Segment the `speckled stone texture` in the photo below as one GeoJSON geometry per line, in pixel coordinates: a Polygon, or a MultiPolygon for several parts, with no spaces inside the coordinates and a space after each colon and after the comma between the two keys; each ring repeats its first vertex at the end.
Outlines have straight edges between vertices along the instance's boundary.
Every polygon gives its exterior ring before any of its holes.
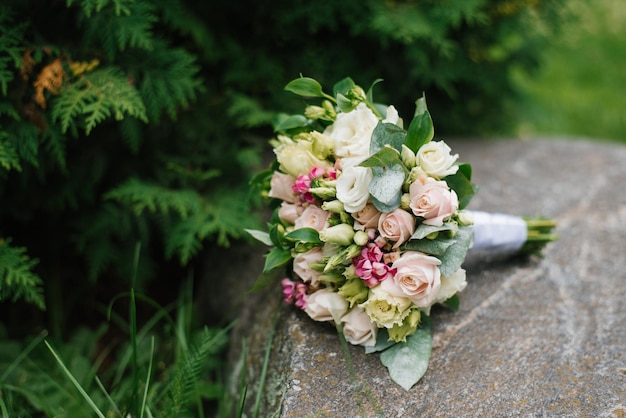
{"type": "Polygon", "coordinates": [[[539,139],[495,141],[447,140],[455,153],[474,166],[473,180],[481,189],[468,208],[527,216],[543,215],[557,219],[560,239],[546,248],[543,259],[530,259],[472,256],[465,263],[469,286],[460,294],[461,304],[458,313],[436,308],[432,313],[434,346],[428,372],[408,393],[391,381],[377,354],[364,354],[362,347],[349,346],[353,375],[333,326],[312,321],[304,313],[280,304],[280,286],[249,297],[233,339],[232,361],[234,373],[245,372],[248,388],[247,417],[254,408],[265,347],[276,317],[276,325],[265,386],[259,404],[260,417],[421,417],[492,416],[626,417],[626,148],[619,145],[573,140],[539,139]],[[249,354],[244,370],[237,341],[245,335],[249,354]]]}

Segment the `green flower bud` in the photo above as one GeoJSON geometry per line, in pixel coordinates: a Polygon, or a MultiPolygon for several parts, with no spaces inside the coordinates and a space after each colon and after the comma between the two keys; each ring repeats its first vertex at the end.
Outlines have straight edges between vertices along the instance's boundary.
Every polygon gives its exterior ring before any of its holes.
{"type": "Polygon", "coordinates": [[[410,202],[411,200],[410,195],[409,193],[405,193],[401,195],[400,207],[405,210],[410,211],[410,202]]]}
{"type": "Polygon", "coordinates": [[[335,143],[333,139],[317,131],[313,131],[310,135],[312,143],[312,150],[315,156],[322,159],[325,159],[334,152],[335,143]]]}
{"type": "Polygon", "coordinates": [[[334,121],[336,118],[336,111],[334,107],[333,103],[328,100],[324,100],[322,103],[322,107],[323,107],[325,111],[329,121],[334,121]]]}
{"type": "Polygon", "coordinates": [[[336,190],[335,188],[327,187],[313,187],[309,189],[309,192],[316,196],[320,197],[322,199],[331,199],[335,197],[336,195],[336,190]]]}
{"type": "Polygon", "coordinates": [[[349,246],[352,242],[355,232],[352,226],[344,223],[340,224],[323,229],[319,234],[320,241],[334,243],[344,246],[349,246]]]}
{"type": "Polygon", "coordinates": [[[315,120],[324,118],[326,116],[326,112],[325,109],[319,106],[310,105],[305,108],[304,113],[304,114],[307,118],[315,120]]]}
{"type": "Polygon", "coordinates": [[[461,226],[466,226],[473,225],[474,221],[470,214],[469,214],[465,211],[459,211],[457,215],[458,224],[461,226]]]}
{"type": "Polygon", "coordinates": [[[389,339],[398,342],[406,342],[406,337],[412,335],[416,330],[419,324],[421,317],[421,312],[413,308],[408,315],[403,321],[401,325],[394,324],[393,327],[388,329],[389,339]]]}
{"type": "Polygon", "coordinates": [[[367,298],[369,290],[367,286],[364,285],[363,281],[358,277],[350,278],[340,287],[338,291],[339,295],[343,296],[349,303],[349,307],[351,308],[356,305],[365,301],[367,298]]]}

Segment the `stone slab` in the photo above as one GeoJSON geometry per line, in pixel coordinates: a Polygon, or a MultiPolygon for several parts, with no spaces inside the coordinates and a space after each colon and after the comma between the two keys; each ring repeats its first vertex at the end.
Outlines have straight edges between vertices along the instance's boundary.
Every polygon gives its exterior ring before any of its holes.
{"type": "Polygon", "coordinates": [[[427,374],[408,392],[391,381],[377,354],[364,354],[362,347],[349,346],[349,357],[345,357],[333,326],[312,321],[304,313],[280,303],[280,286],[248,298],[233,336],[232,362],[234,375],[244,372],[248,386],[246,416],[258,405],[259,417],[417,417],[494,416],[625,417],[626,409],[626,146],[578,140],[548,139],[492,141],[462,139],[447,141],[462,160],[473,164],[473,180],[481,187],[469,209],[529,216],[543,215],[557,219],[560,239],[546,248],[544,258],[528,259],[474,256],[465,261],[469,286],[460,294],[461,304],[458,313],[436,308],[432,313],[434,346],[427,374]],[[266,382],[257,403],[265,346],[273,332],[272,346],[266,382]],[[245,335],[247,350],[245,369],[238,343],[245,335]]]}

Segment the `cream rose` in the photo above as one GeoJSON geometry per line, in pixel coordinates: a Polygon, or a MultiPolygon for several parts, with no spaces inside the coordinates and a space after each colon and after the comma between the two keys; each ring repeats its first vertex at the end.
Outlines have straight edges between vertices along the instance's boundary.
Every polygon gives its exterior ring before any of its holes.
{"type": "Polygon", "coordinates": [[[370,289],[368,300],[357,306],[365,310],[370,319],[379,327],[391,328],[395,325],[401,325],[403,321],[410,311],[411,302],[407,297],[394,296],[382,289],[380,285],[370,289]]]}
{"type": "Polygon", "coordinates": [[[391,280],[386,280],[381,283],[381,288],[395,296],[403,296],[407,298],[416,306],[422,308],[428,308],[434,303],[440,289],[441,283],[441,275],[438,267],[441,263],[440,259],[415,251],[407,251],[397,260],[392,264],[392,268],[396,269],[396,273],[391,280]]]}
{"type": "Polygon", "coordinates": [[[335,144],[335,156],[342,160],[342,167],[355,166],[369,156],[369,151],[372,132],[378,123],[378,119],[374,114],[364,103],[360,103],[355,109],[349,112],[337,114],[335,122],[324,130],[324,135],[333,139],[335,144]]]}
{"type": "Polygon", "coordinates": [[[364,208],[356,212],[352,213],[352,217],[361,225],[363,229],[374,228],[378,226],[378,222],[381,215],[381,211],[380,213],[373,204],[367,203],[364,208]]]}
{"type": "Polygon", "coordinates": [[[432,141],[423,145],[418,151],[416,156],[418,165],[427,173],[431,176],[439,178],[454,174],[458,171],[458,166],[454,165],[454,164],[458,158],[458,154],[450,155],[451,149],[444,141],[432,141]]]}
{"type": "Polygon", "coordinates": [[[331,168],[330,162],[315,157],[312,148],[312,144],[310,141],[302,140],[301,141],[283,140],[274,150],[277,159],[280,164],[280,169],[286,173],[296,178],[300,175],[304,175],[309,173],[314,167],[325,168],[331,168]]]}
{"type": "Polygon", "coordinates": [[[409,187],[410,201],[409,205],[414,215],[424,218],[423,224],[437,226],[441,226],[445,220],[449,219],[458,209],[459,202],[456,193],[450,189],[445,181],[438,181],[431,177],[422,176],[417,178],[415,182],[409,187]]]}
{"type": "Polygon", "coordinates": [[[402,209],[398,208],[393,211],[388,213],[384,213],[380,216],[378,226],[379,232],[382,237],[395,242],[392,248],[396,249],[403,243],[409,239],[415,230],[415,218],[409,213],[402,209]]]}
{"type": "Polygon", "coordinates": [[[304,210],[300,216],[296,219],[294,223],[295,229],[306,228],[312,228],[318,231],[325,229],[328,225],[328,219],[330,215],[330,212],[326,211],[315,205],[308,205],[304,210]]]}
{"type": "Polygon", "coordinates": [[[345,211],[349,213],[358,212],[366,206],[369,195],[369,186],[373,176],[371,169],[364,167],[347,167],[343,170],[336,183],[336,198],[343,203],[345,211]]]}
{"type": "Polygon", "coordinates": [[[313,320],[320,321],[332,321],[339,322],[342,316],[346,313],[348,305],[347,301],[337,293],[325,288],[317,291],[307,296],[305,311],[313,320]]]}
{"type": "Polygon", "coordinates": [[[304,253],[297,253],[294,258],[293,263],[293,270],[303,282],[308,283],[313,286],[316,285],[321,272],[311,268],[309,264],[314,263],[321,262],[323,257],[321,247],[316,247],[304,253]]]}
{"type": "Polygon", "coordinates": [[[272,175],[270,182],[271,187],[269,193],[269,197],[280,199],[286,202],[291,203],[295,203],[296,196],[292,188],[296,180],[293,176],[276,171],[272,175]]]}
{"type": "Polygon", "coordinates": [[[464,289],[467,285],[466,278],[466,271],[461,268],[451,275],[449,277],[441,276],[441,285],[434,302],[437,303],[445,302],[448,299],[464,289]]]}
{"type": "Polygon", "coordinates": [[[378,328],[375,325],[370,319],[364,309],[357,307],[352,309],[341,318],[341,322],[343,326],[343,331],[346,341],[354,345],[370,346],[374,346],[376,342],[378,328]]]}

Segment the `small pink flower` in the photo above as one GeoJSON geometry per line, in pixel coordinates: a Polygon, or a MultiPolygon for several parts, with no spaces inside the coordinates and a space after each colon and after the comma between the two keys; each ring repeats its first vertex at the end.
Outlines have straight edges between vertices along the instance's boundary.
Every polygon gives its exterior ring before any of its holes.
{"type": "Polygon", "coordinates": [[[312,168],[308,176],[309,178],[314,179],[323,177],[325,175],[326,171],[324,168],[320,167],[316,167],[312,168]]]}
{"type": "Polygon", "coordinates": [[[384,256],[382,251],[377,245],[370,243],[369,245],[361,250],[361,254],[353,259],[353,263],[355,266],[355,272],[364,282],[370,288],[378,285],[378,283],[391,277],[395,274],[395,269],[390,268],[389,265],[385,264],[382,260],[384,256]]]}
{"type": "Polygon", "coordinates": [[[337,175],[338,173],[337,169],[333,167],[334,168],[331,168],[327,169],[327,174],[330,179],[335,180],[337,179],[337,175]]]}
{"type": "Polygon", "coordinates": [[[308,192],[311,187],[311,179],[309,176],[305,175],[299,175],[296,180],[292,187],[293,191],[298,194],[304,194],[308,192]]]}
{"type": "Polygon", "coordinates": [[[307,286],[302,283],[295,282],[287,278],[283,278],[280,283],[283,287],[284,302],[292,304],[295,300],[295,306],[299,307],[299,308],[304,310],[306,306],[306,296],[307,286]]]}

